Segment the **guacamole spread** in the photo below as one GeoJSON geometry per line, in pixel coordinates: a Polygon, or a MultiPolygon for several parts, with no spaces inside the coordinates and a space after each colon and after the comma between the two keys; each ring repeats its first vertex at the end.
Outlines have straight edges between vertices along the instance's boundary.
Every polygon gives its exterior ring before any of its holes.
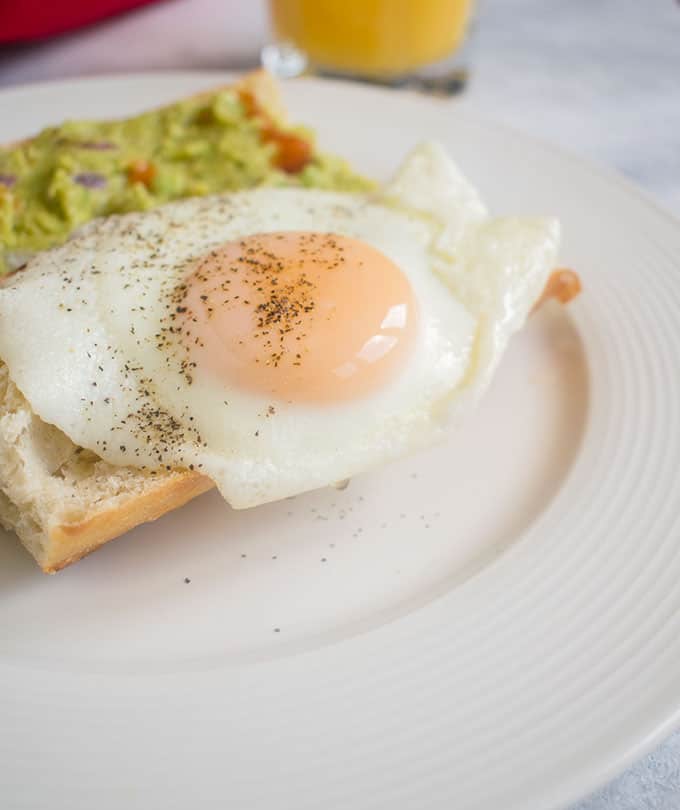
{"type": "Polygon", "coordinates": [[[179,198],[243,189],[259,185],[299,185],[325,189],[353,191],[367,189],[371,183],[353,172],[343,160],[316,152],[310,132],[297,128],[283,127],[255,107],[251,96],[228,88],[209,95],[198,96],[121,121],[72,121],[46,129],[34,138],[0,152],[0,274],[21,266],[32,253],[62,243],[76,227],[98,216],[148,209],[179,198]]]}

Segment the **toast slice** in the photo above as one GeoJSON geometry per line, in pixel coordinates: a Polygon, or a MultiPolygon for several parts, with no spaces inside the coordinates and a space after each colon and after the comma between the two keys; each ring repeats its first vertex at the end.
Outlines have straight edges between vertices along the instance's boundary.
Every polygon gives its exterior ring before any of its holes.
{"type": "MultiPolygon", "coordinates": [[[[198,473],[185,470],[146,472],[130,467],[116,467],[105,462],[93,453],[75,445],[57,428],[44,422],[38,417],[10,378],[6,367],[0,360],[0,524],[15,533],[45,573],[55,573],[141,523],[154,520],[211,488],[213,482],[198,473]]],[[[286,117],[276,81],[263,70],[245,76],[232,86],[238,91],[246,93],[253,104],[273,120],[284,122],[286,117]]],[[[224,88],[216,88],[200,95],[208,95],[224,88]]]]}

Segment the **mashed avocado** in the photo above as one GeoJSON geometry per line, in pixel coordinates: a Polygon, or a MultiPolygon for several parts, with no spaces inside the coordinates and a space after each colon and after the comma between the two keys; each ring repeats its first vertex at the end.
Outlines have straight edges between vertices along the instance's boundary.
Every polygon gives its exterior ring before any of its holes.
{"type": "Polygon", "coordinates": [[[371,183],[351,171],[343,160],[315,152],[309,131],[282,127],[252,108],[252,101],[233,90],[223,90],[213,94],[195,97],[128,119],[108,122],[72,121],[46,129],[36,137],[10,149],[0,150],[0,274],[17,267],[32,253],[62,243],[76,227],[96,217],[117,213],[145,210],[178,198],[244,189],[259,185],[297,185],[336,190],[365,190],[371,183]]]}

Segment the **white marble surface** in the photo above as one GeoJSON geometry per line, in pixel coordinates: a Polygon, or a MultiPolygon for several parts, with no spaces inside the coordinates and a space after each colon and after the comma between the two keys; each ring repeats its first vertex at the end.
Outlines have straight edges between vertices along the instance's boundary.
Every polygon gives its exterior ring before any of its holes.
{"type": "MultiPolygon", "coordinates": [[[[561,145],[626,174],[667,207],[680,214],[680,3],[669,0],[481,0],[477,32],[472,53],[473,78],[466,94],[455,103],[561,145]]],[[[0,49],[0,86],[69,76],[163,68],[227,68],[253,65],[267,35],[265,5],[257,0],[171,0],[44,44],[0,49]]],[[[677,810],[680,806],[680,732],[600,791],[579,803],[572,810],[677,810]]]]}

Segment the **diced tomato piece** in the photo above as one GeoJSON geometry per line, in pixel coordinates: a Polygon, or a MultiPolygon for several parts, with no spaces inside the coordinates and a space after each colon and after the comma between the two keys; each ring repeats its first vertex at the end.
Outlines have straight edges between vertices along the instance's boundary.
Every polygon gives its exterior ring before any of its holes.
{"type": "Polygon", "coordinates": [[[561,268],[553,271],[550,276],[547,282],[543,292],[535,307],[536,308],[540,306],[549,299],[554,299],[562,304],[567,304],[581,292],[582,287],[580,279],[577,273],[573,270],[561,268]]]}
{"type": "Polygon", "coordinates": [[[277,167],[288,173],[299,173],[311,160],[313,151],[310,142],[295,134],[283,132],[274,128],[263,129],[262,137],[265,142],[274,144],[276,148],[276,153],[274,157],[274,163],[277,167]]]}
{"type": "Polygon", "coordinates": [[[153,163],[144,159],[139,159],[132,162],[128,167],[128,179],[130,183],[139,182],[150,188],[156,173],[156,168],[153,163]]]}

